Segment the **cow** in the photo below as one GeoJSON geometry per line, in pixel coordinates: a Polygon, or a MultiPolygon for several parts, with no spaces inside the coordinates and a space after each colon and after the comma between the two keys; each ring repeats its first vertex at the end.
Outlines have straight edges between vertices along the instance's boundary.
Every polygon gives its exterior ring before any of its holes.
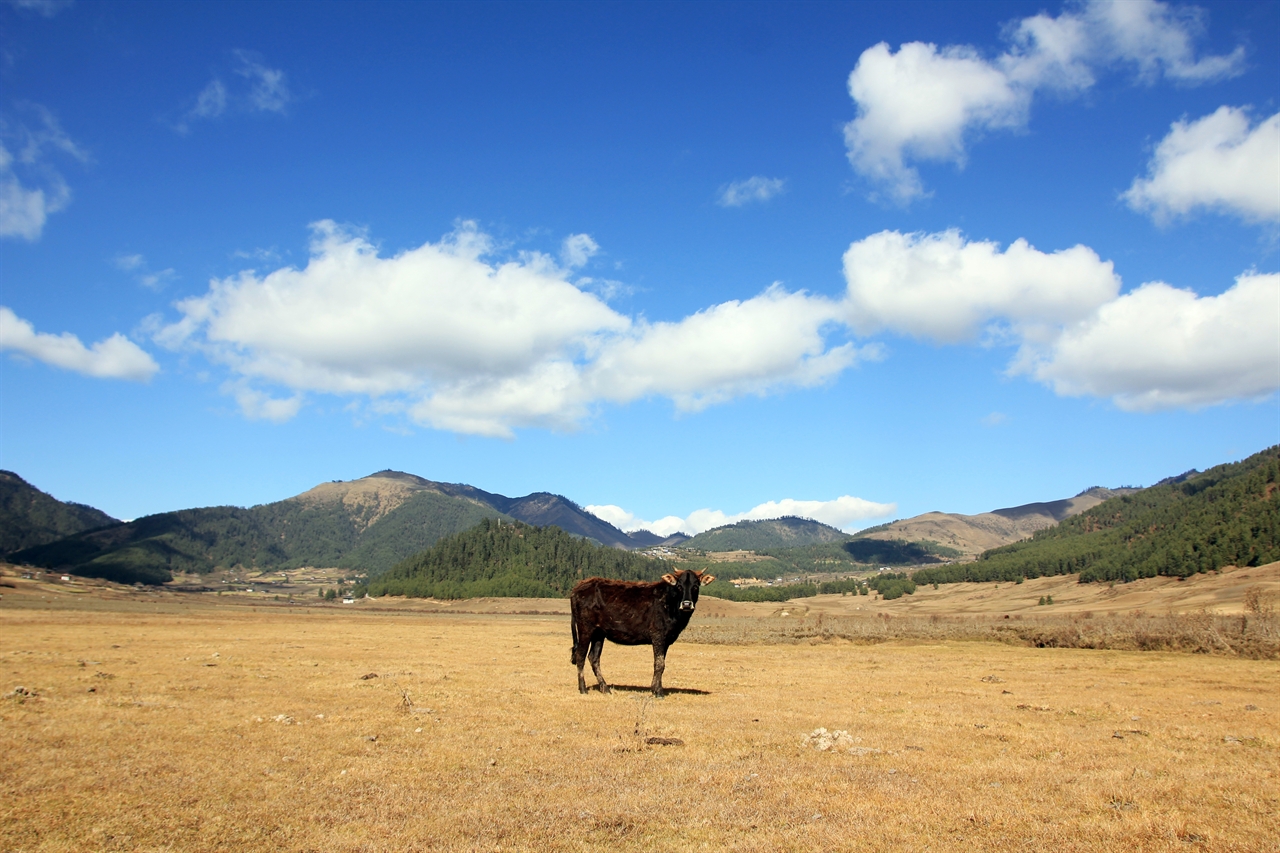
{"type": "Polygon", "coordinates": [[[570,596],[573,643],[571,661],[578,668],[578,685],[580,693],[588,693],[583,673],[584,663],[589,659],[602,694],[611,692],[601,672],[599,663],[604,640],[623,645],[653,645],[654,673],[651,689],[655,697],[663,697],[662,679],[666,652],[687,625],[695,609],[701,585],[709,583],[716,578],[701,571],[678,570],[664,575],[660,581],[649,583],[617,580],[594,577],[579,582],[573,589],[570,596]]]}

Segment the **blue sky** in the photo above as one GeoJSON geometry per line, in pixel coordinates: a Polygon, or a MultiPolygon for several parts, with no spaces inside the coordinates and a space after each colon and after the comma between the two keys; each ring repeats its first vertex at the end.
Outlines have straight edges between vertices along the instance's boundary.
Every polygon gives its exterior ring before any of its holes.
{"type": "Polygon", "coordinates": [[[801,513],[850,530],[932,510],[969,513],[1072,495],[1092,485],[1147,485],[1167,475],[1241,458],[1280,440],[1280,3],[644,4],[63,3],[21,0],[0,7],[0,465],[52,494],[128,518],[182,507],[278,501],[320,483],[390,468],[503,493],[560,492],[621,526],[693,531],[740,517],[801,513]]]}

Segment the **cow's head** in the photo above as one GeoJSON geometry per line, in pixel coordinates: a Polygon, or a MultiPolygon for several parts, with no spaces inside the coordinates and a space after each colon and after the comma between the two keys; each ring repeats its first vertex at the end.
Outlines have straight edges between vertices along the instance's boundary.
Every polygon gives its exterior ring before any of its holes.
{"type": "Polygon", "coordinates": [[[673,574],[669,573],[662,576],[662,580],[676,587],[680,592],[679,610],[694,611],[701,585],[715,581],[714,577],[701,571],[685,570],[680,570],[673,574]]]}

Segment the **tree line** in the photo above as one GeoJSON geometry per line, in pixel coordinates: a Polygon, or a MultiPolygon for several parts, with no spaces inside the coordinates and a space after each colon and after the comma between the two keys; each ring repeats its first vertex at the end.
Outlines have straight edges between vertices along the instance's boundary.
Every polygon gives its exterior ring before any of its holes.
{"type": "Polygon", "coordinates": [[[740,587],[720,578],[702,589],[702,594],[728,600],[750,602],[783,602],[791,599],[833,594],[869,595],[872,590],[878,593],[887,601],[915,593],[917,584],[904,573],[886,572],[867,578],[851,578],[829,581],[740,587]]]}
{"type": "Polygon", "coordinates": [[[427,550],[402,561],[383,574],[370,579],[366,588],[356,590],[357,594],[392,595],[454,599],[481,597],[566,597],[577,582],[588,577],[599,576],[629,580],[655,581],[672,568],[666,562],[636,553],[604,546],[569,534],[556,526],[538,527],[514,521],[483,519],[479,524],[463,532],[443,538],[427,550]]]}
{"type": "Polygon", "coordinates": [[[471,501],[423,491],[372,524],[368,507],[359,507],[354,513],[340,501],[305,501],[293,499],[247,508],[230,506],[198,508],[156,514],[125,523],[119,522],[10,554],[12,561],[120,582],[158,584],[171,580],[174,573],[204,573],[240,567],[262,570],[278,570],[313,566],[336,567],[375,573],[384,571],[449,534],[472,526],[497,512],[471,501]]]}
{"type": "Polygon", "coordinates": [[[1020,542],[986,551],[974,562],[922,569],[911,576],[916,583],[951,583],[967,581],[1013,581],[1023,578],[1079,573],[1081,582],[1126,581],[1158,576],[1184,577],[1229,566],[1257,566],[1280,559],[1280,447],[1272,447],[1240,462],[1222,465],[1181,481],[1154,486],[1134,494],[1113,498],[1020,542]]]}

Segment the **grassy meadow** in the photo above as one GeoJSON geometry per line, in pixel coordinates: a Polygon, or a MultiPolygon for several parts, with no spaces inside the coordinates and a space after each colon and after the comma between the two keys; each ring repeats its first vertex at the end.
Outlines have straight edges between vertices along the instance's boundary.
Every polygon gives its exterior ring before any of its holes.
{"type": "MultiPolygon", "coordinates": [[[[1034,647],[1013,642],[881,630],[887,624],[947,625],[946,619],[833,612],[850,599],[785,617],[775,608],[704,600],[687,633],[668,655],[665,700],[649,698],[650,651],[607,645],[602,665],[615,693],[578,695],[566,616],[387,606],[302,606],[101,587],[79,592],[19,582],[0,602],[0,839],[12,851],[795,850],[1280,850],[1280,663],[1233,654],[1034,647]]],[[[1253,625],[1275,633],[1275,616],[1256,616],[1253,625]]]]}

